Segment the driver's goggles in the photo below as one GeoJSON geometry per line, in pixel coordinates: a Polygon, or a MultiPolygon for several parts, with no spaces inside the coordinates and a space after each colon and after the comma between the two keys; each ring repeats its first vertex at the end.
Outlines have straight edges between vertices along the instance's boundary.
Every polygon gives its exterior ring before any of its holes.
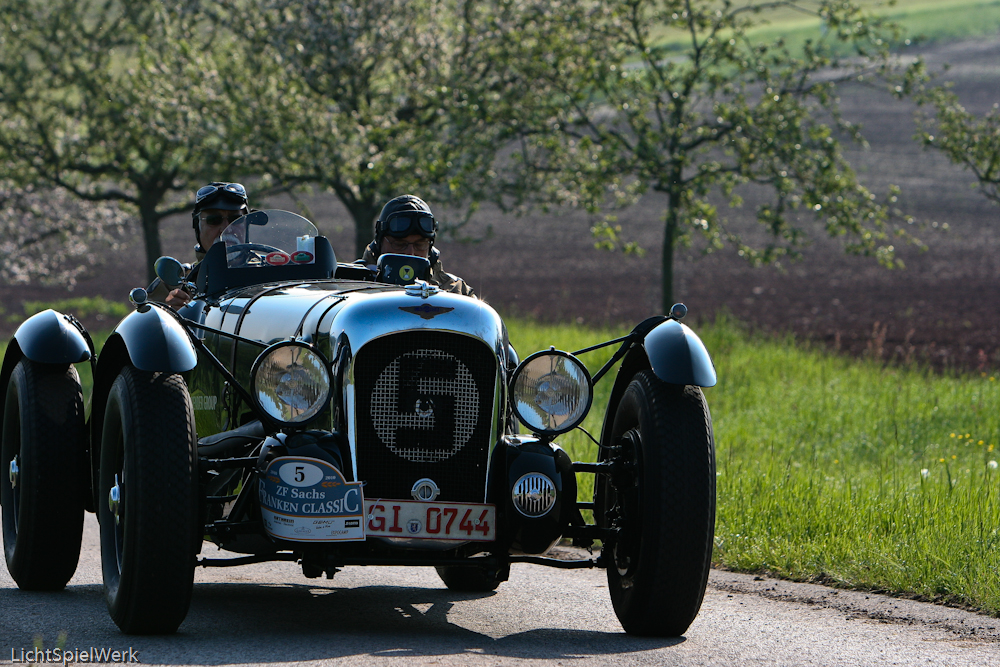
{"type": "Polygon", "coordinates": [[[213,213],[201,212],[199,215],[201,222],[207,225],[214,226],[231,223],[243,215],[243,211],[226,211],[222,213],[213,213]]]}
{"type": "Polygon", "coordinates": [[[217,192],[222,191],[234,194],[245,200],[247,199],[247,194],[244,186],[239,183],[229,183],[217,182],[201,187],[196,193],[196,203],[200,203],[201,201],[217,192]]]}
{"type": "Polygon", "coordinates": [[[433,217],[425,214],[403,213],[391,214],[385,222],[385,232],[393,236],[403,237],[413,234],[420,234],[424,236],[430,236],[434,234],[434,228],[435,222],[433,217]]]}

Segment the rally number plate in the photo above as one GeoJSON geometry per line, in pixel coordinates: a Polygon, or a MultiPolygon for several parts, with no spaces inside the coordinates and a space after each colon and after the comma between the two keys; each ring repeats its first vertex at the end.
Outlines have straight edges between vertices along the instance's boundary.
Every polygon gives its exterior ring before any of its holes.
{"type": "Polygon", "coordinates": [[[442,503],[379,499],[366,501],[366,535],[371,536],[406,538],[474,541],[494,541],[496,537],[496,510],[494,505],[484,504],[442,503]]]}

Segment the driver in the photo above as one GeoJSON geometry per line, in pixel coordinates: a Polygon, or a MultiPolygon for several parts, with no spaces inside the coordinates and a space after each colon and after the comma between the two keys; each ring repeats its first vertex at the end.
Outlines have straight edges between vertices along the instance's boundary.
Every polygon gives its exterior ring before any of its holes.
{"type": "Polygon", "coordinates": [[[407,194],[391,199],[383,208],[375,224],[375,238],[367,247],[360,262],[370,266],[375,265],[380,254],[386,253],[411,255],[428,259],[431,265],[427,281],[447,291],[476,297],[473,289],[462,279],[443,270],[439,250],[433,246],[438,225],[428,204],[416,196],[407,194]]]}
{"type": "MultiPolygon", "coordinates": [[[[195,247],[196,261],[184,280],[193,281],[197,274],[198,266],[213,243],[217,241],[229,224],[241,216],[250,212],[246,190],[241,183],[213,182],[198,189],[192,214],[192,225],[195,232],[197,243],[195,247]]],[[[147,289],[149,300],[162,302],[174,308],[178,308],[191,301],[191,296],[181,288],[170,290],[156,277],[147,289]]]]}

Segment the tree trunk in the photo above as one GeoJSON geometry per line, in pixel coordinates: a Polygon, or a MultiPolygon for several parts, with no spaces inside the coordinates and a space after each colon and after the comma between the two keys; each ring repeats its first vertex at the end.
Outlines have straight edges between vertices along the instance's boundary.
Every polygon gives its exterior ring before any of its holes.
{"type": "Polygon", "coordinates": [[[661,269],[661,276],[662,300],[661,305],[663,314],[668,314],[674,302],[673,282],[674,245],[676,229],[676,213],[673,207],[668,207],[662,250],[661,269]]]}
{"type": "Polygon", "coordinates": [[[671,308],[674,303],[673,277],[674,259],[674,250],[677,233],[679,212],[678,207],[681,197],[678,172],[678,176],[670,179],[670,185],[667,189],[667,206],[664,218],[665,224],[661,263],[661,278],[662,298],[661,305],[663,314],[669,314],[671,308]]]}
{"type": "Polygon", "coordinates": [[[356,202],[349,203],[344,202],[352,216],[355,226],[355,246],[356,258],[361,258],[367,245],[371,242],[374,237],[374,223],[380,209],[377,205],[373,205],[369,203],[356,202]]]}
{"type": "Polygon", "coordinates": [[[161,256],[161,245],[158,227],[160,217],[156,210],[158,201],[152,201],[152,198],[142,198],[139,207],[144,240],[147,280],[151,281],[156,277],[153,267],[154,261],[161,256]]]}

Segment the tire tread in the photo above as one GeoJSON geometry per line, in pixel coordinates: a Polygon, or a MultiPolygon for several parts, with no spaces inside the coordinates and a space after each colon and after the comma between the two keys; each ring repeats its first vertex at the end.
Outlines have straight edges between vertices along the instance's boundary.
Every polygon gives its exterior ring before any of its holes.
{"type": "MultiPolygon", "coordinates": [[[[123,476],[126,535],[120,584],[112,589],[106,585],[107,602],[113,619],[124,632],[132,634],[158,634],[174,632],[186,616],[192,594],[197,538],[197,474],[196,439],[193,412],[186,384],[180,375],[161,373],[149,373],[126,366],[112,389],[109,411],[124,398],[122,425],[128,474],[123,476]]],[[[117,574],[117,560],[105,563],[105,578],[117,574]]],[[[102,537],[102,559],[115,559],[115,553],[104,554],[102,537]]],[[[110,487],[110,477],[102,481],[102,492],[110,487]]]]}
{"type": "MultiPolygon", "coordinates": [[[[86,438],[82,389],[76,368],[72,365],[53,365],[37,363],[24,358],[14,368],[8,386],[7,401],[15,401],[21,442],[27,441],[27,448],[12,442],[3,445],[4,499],[12,495],[7,475],[10,461],[17,452],[21,455],[20,514],[16,534],[12,525],[11,506],[4,510],[4,542],[8,571],[22,590],[62,590],[76,571],[80,554],[84,514],[84,488],[87,478],[85,454],[86,438]]],[[[10,426],[6,421],[14,414],[6,414],[5,419],[5,440],[10,426]]]]}
{"type": "Polygon", "coordinates": [[[715,509],[715,470],[714,439],[709,408],[699,387],[664,384],[649,371],[637,373],[622,399],[613,430],[618,435],[635,426],[640,427],[642,443],[642,539],[638,558],[643,565],[631,588],[624,588],[612,562],[609,571],[609,584],[615,609],[624,628],[630,634],[673,637],[682,635],[694,620],[702,603],[710,569],[714,535],[715,509]]]}

